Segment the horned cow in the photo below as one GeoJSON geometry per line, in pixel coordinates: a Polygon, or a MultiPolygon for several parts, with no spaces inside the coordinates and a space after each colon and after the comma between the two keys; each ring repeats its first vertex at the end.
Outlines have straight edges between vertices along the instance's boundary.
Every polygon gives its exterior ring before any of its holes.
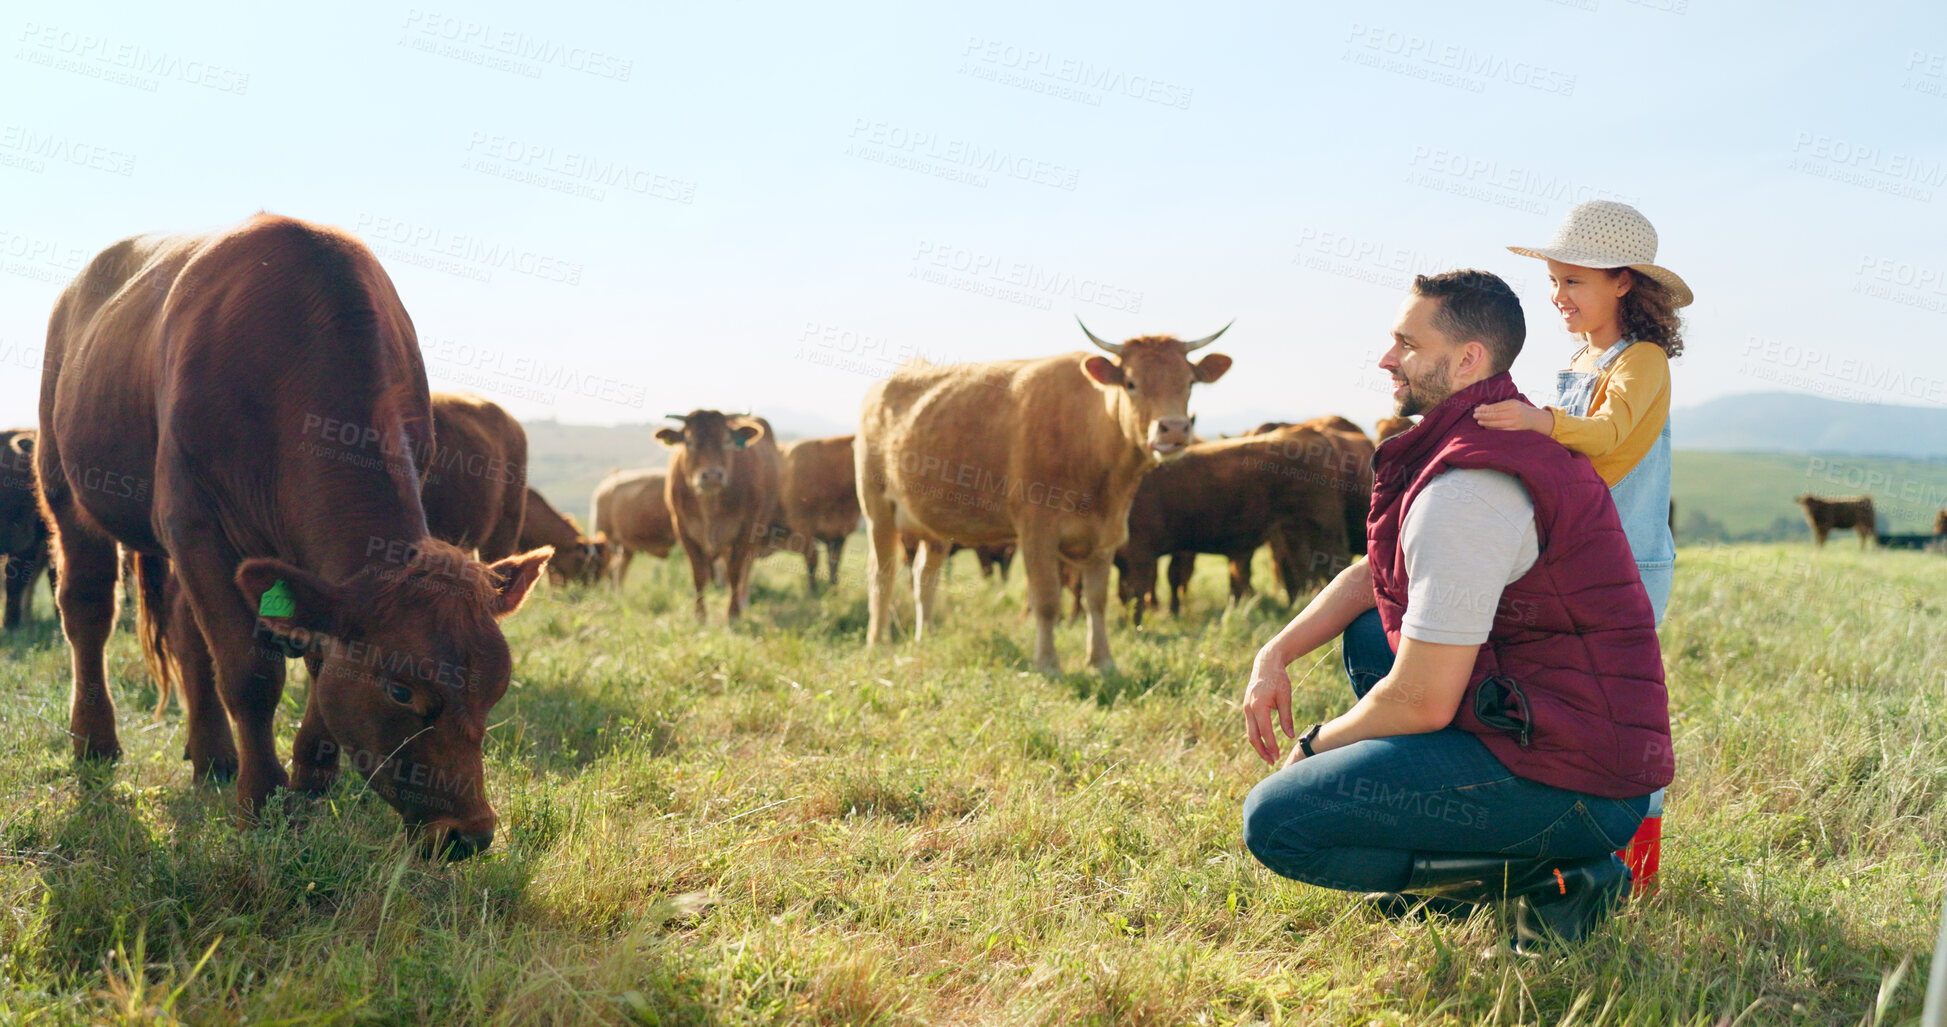
{"type": "Polygon", "coordinates": [[[1113,670],[1105,613],[1109,572],[1115,551],[1127,540],[1127,514],[1143,476],[1158,464],[1179,457],[1191,440],[1194,420],[1187,412],[1192,385],[1219,380],[1233,363],[1227,355],[1213,353],[1193,362],[1189,355],[1216,340],[1220,332],[1188,342],[1169,336],[1145,336],[1111,344],[1082,326],[1086,336],[1103,353],[1078,352],[1039,359],[941,367],[915,360],[870,388],[864,400],[855,450],[860,505],[868,522],[870,590],[868,644],[881,643],[888,632],[901,530],[921,537],[915,569],[915,639],[925,635],[942,561],[953,542],[974,547],[1016,541],[1036,622],[1034,668],[1046,674],[1059,672],[1053,637],[1064,562],[1082,570],[1089,629],[1088,662],[1099,670],[1113,670]]]}

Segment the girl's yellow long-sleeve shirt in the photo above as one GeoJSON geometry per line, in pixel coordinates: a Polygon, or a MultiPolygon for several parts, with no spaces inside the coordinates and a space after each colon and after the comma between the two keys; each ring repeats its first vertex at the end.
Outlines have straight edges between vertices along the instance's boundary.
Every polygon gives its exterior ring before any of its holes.
{"type": "Polygon", "coordinates": [[[1589,416],[1573,416],[1556,407],[1548,407],[1554,420],[1551,437],[1568,448],[1587,455],[1605,483],[1613,488],[1648,453],[1662,432],[1669,415],[1671,384],[1668,358],[1660,346],[1641,341],[1629,347],[1600,373],[1594,384],[1589,416]]]}

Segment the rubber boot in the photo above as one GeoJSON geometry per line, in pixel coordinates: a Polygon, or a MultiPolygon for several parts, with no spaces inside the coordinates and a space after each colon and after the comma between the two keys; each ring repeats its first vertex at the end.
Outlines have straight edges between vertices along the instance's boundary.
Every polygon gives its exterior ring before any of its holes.
{"type": "Polygon", "coordinates": [[[1557,943],[1577,943],[1601,923],[1630,892],[1632,877],[1629,868],[1612,854],[1552,866],[1553,881],[1523,893],[1518,903],[1512,947],[1517,954],[1535,955],[1557,943]]]}
{"type": "Polygon", "coordinates": [[[1424,918],[1430,915],[1438,915],[1464,920],[1480,907],[1479,903],[1459,901],[1436,895],[1429,896],[1400,892],[1373,892],[1364,894],[1363,899],[1381,915],[1391,919],[1424,918]]]}
{"type": "Polygon", "coordinates": [[[1521,893],[1522,887],[1543,882],[1541,878],[1530,879],[1542,865],[1529,858],[1443,854],[1415,857],[1406,888],[1401,892],[1374,892],[1363,897],[1383,915],[1400,919],[1420,912],[1466,918],[1483,904],[1521,893]]]}

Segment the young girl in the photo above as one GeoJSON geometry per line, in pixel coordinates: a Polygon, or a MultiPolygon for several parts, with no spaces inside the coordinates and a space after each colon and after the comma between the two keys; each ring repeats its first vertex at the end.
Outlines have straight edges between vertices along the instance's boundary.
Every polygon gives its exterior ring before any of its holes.
{"type": "Polygon", "coordinates": [[[1559,372],[1553,403],[1541,410],[1515,401],[1480,405],[1473,414],[1487,428],[1540,431],[1589,458],[1610,489],[1659,626],[1670,596],[1675,552],[1669,525],[1671,460],[1668,419],[1671,392],[1668,360],[1683,351],[1677,309],[1692,302],[1692,293],[1679,276],[1654,264],[1658,236],[1648,220],[1631,206],[1613,201],[1590,201],[1574,208],[1548,247],[1507,247],[1513,252],[1547,261],[1552,300],[1569,332],[1584,342],[1567,370],[1559,372]]]}
{"type": "MultiPolygon", "coordinates": [[[[1547,261],[1552,300],[1569,332],[1584,342],[1567,369],[1559,372],[1553,402],[1542,410],[1514,401],[1477,406],[1475,420],[1488,428],[1543,431],[1568,448],[1587,455],[1610,490],[1659,626],[1670,597],[1675,553],[1670,527],[1670,360],[1683,349],[1677,309],[1692,303],[1693,293],[1678,275],[1654,264],[1658,238],[1649,221],[1629,204],[1594,200],[1575,207],[1547,248],[1507,247],[1513,252],[1547,261]]],[[[1663,788],[1650,796],[1648,815],[1624,855],[1635,873],[1638,894],[1652,887],[1659,859],[1663,788]]]]}

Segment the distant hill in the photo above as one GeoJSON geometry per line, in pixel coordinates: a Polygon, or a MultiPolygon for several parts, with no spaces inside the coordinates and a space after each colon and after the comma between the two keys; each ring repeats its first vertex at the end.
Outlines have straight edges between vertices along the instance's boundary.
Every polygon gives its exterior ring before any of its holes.
{"type": "Polygon", "coordinates": [[[1841,454],[1927,459],[1947,457],[1947,408],[1848,402],[1805,394],[1774,392],[1726,396],[1672,411],[1673,444],[1678,449],[1752,453],[1841,454]]]}

